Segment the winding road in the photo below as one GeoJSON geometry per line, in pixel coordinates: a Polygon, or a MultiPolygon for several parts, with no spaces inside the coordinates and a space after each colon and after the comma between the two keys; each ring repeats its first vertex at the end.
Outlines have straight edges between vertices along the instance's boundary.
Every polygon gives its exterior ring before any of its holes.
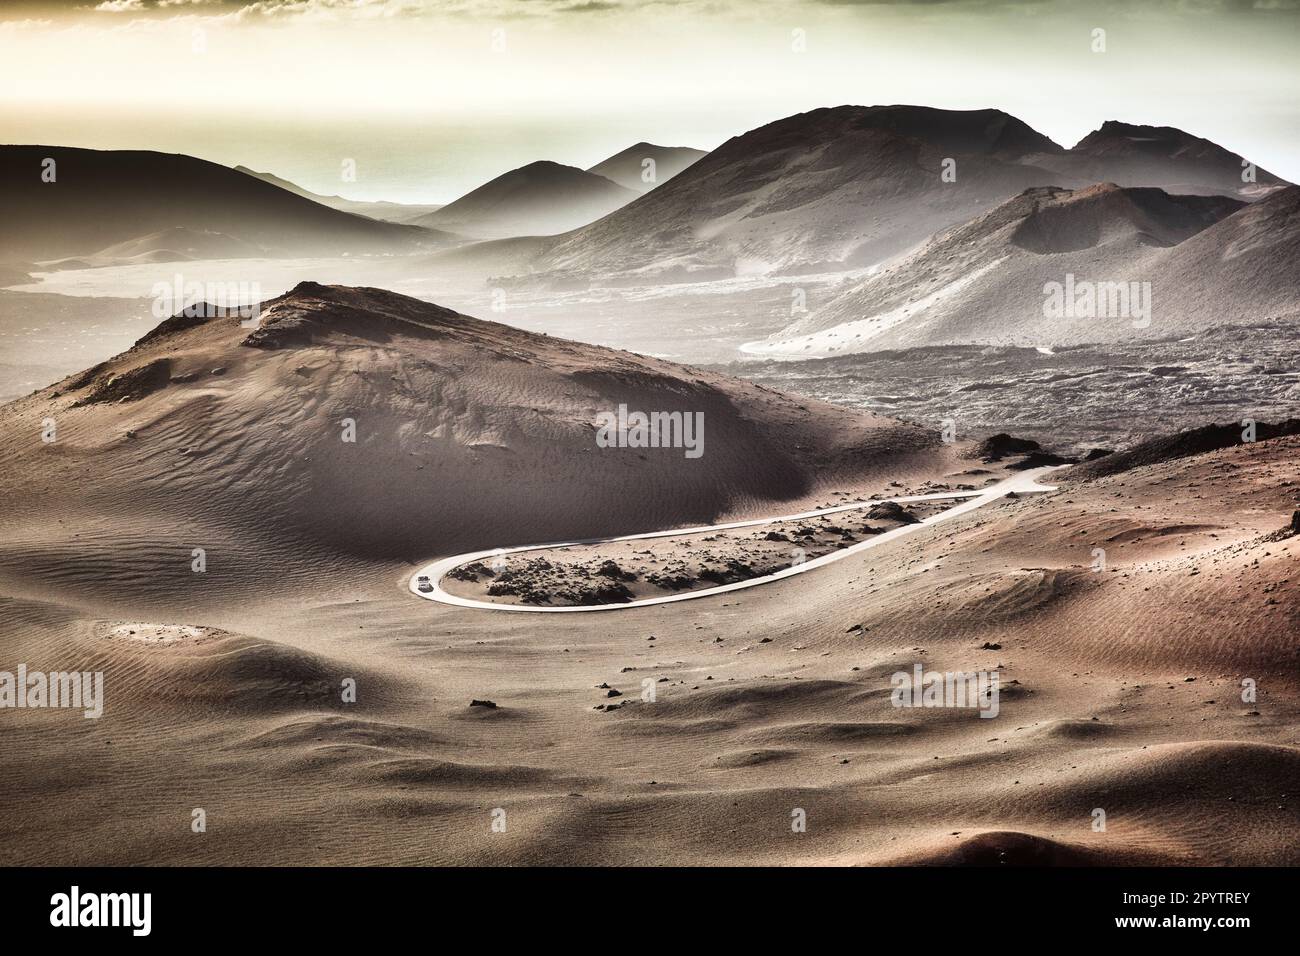
{"type": "Polygon", "coordinates": [[[807,572],[899,538],[915,531],[975,510],[1014,492],[1018,494],[1053,491],[1056,487],[1038,484],[1038,477],[1064,466],[1050,466],[1026,470],[982,490],[940,493],[865,500],[801,513],[689,528],[683,528],[613,537],[568,541],[480,551],[446,557],[418,569],[410,579],[409,588],[417,597],[453,606],[508,612],[537,613],[563,613],[613,611],[703,598],[753,587],[807,572]],[[560,606],[555,607],[505,604],[469,599],[447,593],[441,586],[441,579],[452,569],[466,563],[528,552],[567,547],[690,535],[811,518],[865,508],[888,501],[903,503],[966,498],[962,503],[916,523],[902,526],[847,547],[761,577],[709,588],[615,604],[560,606]],[[417,583],[420,576],[427,576],[434,589],[429,592],[419,592],[417,583]]]}

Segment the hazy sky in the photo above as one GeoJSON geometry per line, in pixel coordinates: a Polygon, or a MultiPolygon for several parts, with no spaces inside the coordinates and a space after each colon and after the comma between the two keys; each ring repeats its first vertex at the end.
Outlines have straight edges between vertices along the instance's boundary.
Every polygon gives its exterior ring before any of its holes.
{"type": "Polygon", "coordinates": [[[1108,119],[1176,126],[1214,140],[1294,182],[1300,177],[1300,0],[1162,0],[1085,3],[971,0],[899,2],[725,0],[7,0],[0,7],[0,137],[3,141],[165,150],[273,171],[320,192],[408,201],[447,201],[510,168],[541,158],[587,167],[638,140],[709,148],[764,122],[823,105],[913,103],[952,108],[1001,107],[1067,146],[1108,119]],[[339,181],[344,159],[356,160],[357,182],[339,181]],[[1106,30],[1106,52],[1092,52],[1094,28],[1106,30]]]}

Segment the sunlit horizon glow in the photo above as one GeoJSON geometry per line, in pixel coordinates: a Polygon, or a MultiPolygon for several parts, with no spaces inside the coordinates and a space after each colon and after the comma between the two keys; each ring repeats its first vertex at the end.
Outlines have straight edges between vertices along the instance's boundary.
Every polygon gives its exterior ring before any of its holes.
{"type": "Polygon", "coordinates": [[[944,3],[607,2],[603,0],[260,0],[106,0],[102,3],[17,0],[0,12],[0,110],[6,142],[161,150],[270,171],[322,193],[410,202],[446,202],[511,168],[541,158],[586,167],[638,141],[711,149],[738,133],[794,113],[840,104],[912,103],[953,109],[1000,108],[1068,147],[1108,119],[1181,128],[1214,141],[1289,180],[1300,181],[1300,42],[1300,4],[1291,1],[1104,4],[952,2],[944,3]],[[1107,30],[1107,52],[1091,52],[1091,30],[1107,30]],[[343,159],[356,160],[358,181],[340,182],[343,159]],[[805,31],[807,52],[792,50],[793,30],[805,31]]]}

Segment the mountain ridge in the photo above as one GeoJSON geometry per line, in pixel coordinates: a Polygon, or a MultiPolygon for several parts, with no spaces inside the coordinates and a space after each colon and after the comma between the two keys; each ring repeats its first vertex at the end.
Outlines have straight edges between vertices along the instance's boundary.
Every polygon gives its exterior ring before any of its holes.
{"type": "Polygon", "coordinates": [[[563,233],[591,222],[638,198],[641,194],[588,171],[547,160],[539,160],[503,173],[436,211],[413,220],[413,224],[448,230],[482,239],[508,238],[563,233]]]}
{"type": "Polygon", "coordinates": [[[940,233],[915,252],[864,281],[845,283],[841,291],[770,339],[746,344],[746,353],[776,357],[811,357],[927,345],[979,344],[1047,347],[1197,333],[1223,322],[1250,322],[1296,312],[1292,277],[1300,271],[1300,187],[1287,186],[1252,204],[1221,196],[1175,196],[1153,188],[1104,184],[1073,190],[1050,187],[1032,189],[969,222],[940,233]],[[1044,302],[1049,285],[1136,284],[1149,299],[1151,314],[1076,316],[1070,321],[1048,316],[1044,302]],[[1224,266],[1236,252],[1246,265],[1224,266]]]}
{"type": "Polygon", "coordinates": [[[706,155],[707,151],[686,147],[664,147],[642,141],[588,168],[588,172],[603,176],[620,185],[638,192],[647,192],[663,184],[706,155]],[[654,160],[654,180],[648,183],[644,180],[645,160],[654,160]]]}
{"type": "Polygon", "coordinates": [[[282,256],[362,254],[408,252],[447,244],[448,235],[414,226],[381,222],[329,208],[230,168],[190,156],[145,150],[97,150],[39,145],[0,146],[0,195],[8,220],[0,241],[0,260],[47,260],[95,254],[108,247],[177,227],[221,233],[282,256]],[[44,181],[46,169],[52,170],[54,181],[44,181]]]}

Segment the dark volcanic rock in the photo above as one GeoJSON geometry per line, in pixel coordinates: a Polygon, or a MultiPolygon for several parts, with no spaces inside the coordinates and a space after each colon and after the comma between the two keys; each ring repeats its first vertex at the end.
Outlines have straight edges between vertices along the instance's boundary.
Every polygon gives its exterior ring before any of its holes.
{"type": "Polygon", "coordinates": [[[874,505],[868,510],[867,515],[869,519],[896,521],[906,524],[919,523],[920,519],[914,514],[896,502],[885,501],[874,505]]]}
{"type": "MultiPolygon", "coordinates": [[[[1242,443],[1243,427],[1234,423],[1223,425],[1213,424],[1151,439],[1124,451],[1115,453],[1102,459],[1082,464],[1070,470],[1071,477],[1091,478],[1120,473],[1138,467],[1160,463],[1233,446],[1242,443]]],[[[1256,423],[1255,440],[1261,441],[1279,437],[1300,434],[1300,419],[1290,418],[1277,424],[1262,422],[1256,423]]]]}
{"type": "Polygon", "coordinates": [[[1016,438],[1006,433],[999,433],[985,439],[970,453],[972,457],[977,457],[986,462],[995,462],[1012,455],[1020,455],[1039,451],[1041,447],[1039,443],[1030,439],[1016,438]]]}
{"type": "Polygon", "coordinates": [[[171,364],[169,359],[157,359],[122,373],[102,379],[94,385],[89,395],[83,400],[83,404],[89,404],[136,400],[161,389],[169,383],[171,376],[170,372],[171,364]]]}
{"type": "Polygon", "coordinates": [[[607,559],[594,571],[598,575],[616,580],[627,581],[632,581],[636,579],[636,573],[624,571],[616,562],[611,559],[607,559]]]}
{"type": "Polygon", "coordinates": [[[477,582],[479,576],[494,577],[496,572],[481,562],[474,562],[453,569],[447,573],[447,577],[462,581],[477,582]]]}

